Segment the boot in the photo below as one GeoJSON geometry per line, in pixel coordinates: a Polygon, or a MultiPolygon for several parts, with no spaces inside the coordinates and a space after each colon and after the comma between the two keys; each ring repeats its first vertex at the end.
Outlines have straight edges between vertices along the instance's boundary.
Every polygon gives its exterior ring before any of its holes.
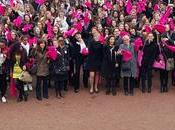
{"type": "Polygon", "coordinates": [[[110,95],[110,87],[107,87],[106,94],[106,95],[110,95]]]}
{"type": "Polygon", "coordinates": [[[112,90],[112,95],[115,96],[116,96],[117,92],[116,87],[113,87],[112,90]]]}

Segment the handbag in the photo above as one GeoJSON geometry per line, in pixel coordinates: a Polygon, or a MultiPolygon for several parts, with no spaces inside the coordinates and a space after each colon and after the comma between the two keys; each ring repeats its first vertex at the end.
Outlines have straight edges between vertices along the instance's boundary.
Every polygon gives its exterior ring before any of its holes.
{"type": "Polygon", "coordinates": [[[153,68],[160,69],[165,69],[165,61],[162,54],[159,54],[158,58],[159,57],[158,59],[160,60],[155,60],[153,66],[153,68]]]}
{"type": "Polygon", "coordinates": [[[166,62],[166,70],[169,71],[173,70],[174,68],[174,58],[168,58],[166,62]]]}
{"type": "Polygon", "coordinates": [[[23,71],[20,76],[19,79],[20,81],[27,82],[31,83],[32,81],[32,76],[28,73],[30,72],[24,71],[23,71]]]}
{"type": "Polygon", "coordinates": [[[33,76],[34,75],[37,73],[37,64],[35,62],[30,70],[30,72],[33,76]]]}

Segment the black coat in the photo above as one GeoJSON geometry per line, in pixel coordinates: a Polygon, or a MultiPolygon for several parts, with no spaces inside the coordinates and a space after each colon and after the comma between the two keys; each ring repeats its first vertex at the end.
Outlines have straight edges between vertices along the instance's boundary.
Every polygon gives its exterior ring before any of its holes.
{"type": "Polygon", "coordinates": [[[157,56],[158,56],[159,50],[158,46],[155,41],[148,43],[150,42],[146,41],[143,49],[143,56],[142,63],[141,63],[143,68],[147,69],[148,68],[152,68],[152,66],[157,56]]]}
{"type": "Polygon", "coordinates": [[[99,42],[93,40],[93,41],[90,42],[88,46],[89,52],[89,54],[87,58],[87,62],[86,66],[87,70],[92,71],[99,71],[101,70],[101,66],[103,58],[103,45],[99,42]]]}
{"type": "Polygon", "coordinates": [[[119,47],[120,46],[116,46],[112,47],[108,45],[105,45],[103,49],[103,55],[104,55],[103,57],[102,70],[101,69],[102,75],[106,78],[113,78],[115,79],[120,77],[120,69],[121,59],[121,55],[117,55],[116,52],[118,51],[119,47]]]}
{"type": "Polygon", "coordinates": [[[57,60],[51,61],[51,67],[53,68],[52,72],[54,76],[55,75],[58,79],[58,76],[61,78],[57,80],[64,80],[68,79],[69,63],[69,53],[68,46],[65,45],[63,48],[59,47],[57,49],[58,55],[56,59],[57,60]]]}

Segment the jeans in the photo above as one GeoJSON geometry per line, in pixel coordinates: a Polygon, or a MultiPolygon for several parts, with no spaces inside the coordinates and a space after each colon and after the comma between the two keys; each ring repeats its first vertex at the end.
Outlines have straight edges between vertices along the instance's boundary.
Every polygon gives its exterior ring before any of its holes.
{"type": "Polygon", "coordinates": [[[44,98],[48,98],[48,80],[47,76],[37,76],[37,80],[36,89],[36,97],[38,98],[42,98],[41,89],[41,85],[43,81],[43,86],[42,84],[43,90],[43,96],[44,98]]]}

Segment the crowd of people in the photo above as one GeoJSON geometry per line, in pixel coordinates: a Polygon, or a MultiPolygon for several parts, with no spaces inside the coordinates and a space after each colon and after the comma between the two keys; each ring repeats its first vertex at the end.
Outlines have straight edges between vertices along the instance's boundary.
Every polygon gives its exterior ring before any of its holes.
{"type": "Polygon", "coordinates": [[[12,96],[16,94],[14,90],[17,90],[17,102],[27,101],[29,92],[35,88],[36,98],[40,100],[49,98],[48,89],[52,80],[55,89],[56,97],[60,98],[64,97],[63,91],[68,91],[68,86],[73,86],[75,94],[79,92],[82,79],[84,88],[89,88],[89,94],[98,93],[102,79],[105,79],[106,95],[111,94],[115,96],[117,93],[117,87],[122,87],[125,95],[134,95],[134,88],[139,87],[144,94],[146,92],[151,93],[153,72],[155,70],[160,72],[160,93],[168,92],[168,81],[171,80],[172,85],[175,85],[175,70],[174,66],[175,52],[175,0],[83,0],[0,0],[0,90],[2,102],[7,102],[7,89],[12,96]],[[36,85],[32,86],[33,78],[36,77],[36,85]],[[118,82],[123,81],[122,85],[118,82]],[[172,76],[168,76],[170,72],[172,76]]]}

